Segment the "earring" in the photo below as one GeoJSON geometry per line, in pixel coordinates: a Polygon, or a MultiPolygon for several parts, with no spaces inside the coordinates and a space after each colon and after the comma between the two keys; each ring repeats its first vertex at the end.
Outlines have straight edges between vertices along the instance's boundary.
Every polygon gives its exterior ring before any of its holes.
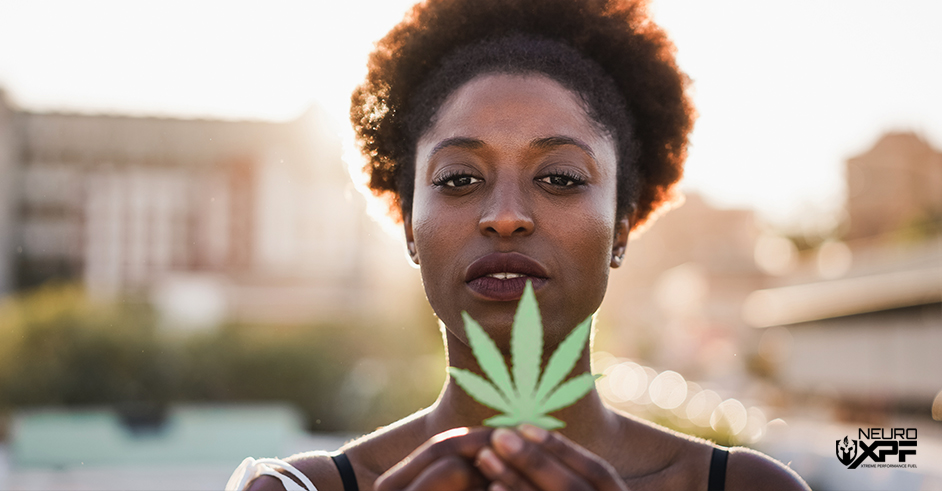
{"type": "Polygon", "coordinates": [[[407,249],[412,260],[415,264],[419,264],[416,248],[414,243],[411,242],[407,244],[407,249]]]}
{"type": "Polygon", "coordinates": [[[615,267],[615,268],[619,267],[622,263],[624,258],[624,252],[620,252],[618,253],[613,253],[612,258],[610,263],[611,267],[615,267]]]}

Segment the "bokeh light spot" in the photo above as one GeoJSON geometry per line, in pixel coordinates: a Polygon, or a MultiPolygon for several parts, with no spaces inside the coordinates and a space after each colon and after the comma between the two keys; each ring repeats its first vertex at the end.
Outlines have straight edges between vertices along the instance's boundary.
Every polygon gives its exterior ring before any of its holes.
{"type": "Polygon", "coordinates": [[[827,279],[834,279],[844,276],[850,268],[852,264],[852,254],[850,249],[844,242],[830,241],[826,241],[819,247],[816,258],[818,272],[821,277],[827,279]]]}
{"type": "Polygon", "coordinates": [[[608,377],[609,381],[609,389],[614,399],[619,402],[623,402],[636,400],[643,395],[646,390],[648,382],[648,378],[644,369],[636,363],[630,362],[625,362],[614,367],[608,377]]]}
{"type": "Polygon", "coordinates": [[[754,259],[757,266],[764,272],[768,274],[778,276],[786,274],[792,271],[795,267],[797,263],[797,249],[793,242],[787,238],[768,234],[759,237],[756,242],[754,250],[754,259]]]}
{"type": "Polygon", "coordinates": [[[667,370],[655,377],[651,382],[649,389],[651,399],[654,404],[663,409],[673,409],[681,405],[686,400],[687,392],[687,385],[685,380],[682,375],[674,371],[667,370]]]}
{"type": "Polygon", "coordinates": [[[743,443],[749,444],[757,442],[764,436],[767,423],[767,418],[764,412],[760,409],[756,407],[750,407],[747,411],[747,416],[746,423],[743,429],[736,434],[737,439],[743,443]]]}
{"type": "Polygon", "coordinates": [[[739,401],[735,399],[727,399],[718,405],[714,410],[710,418],[710,425],[715,431],[735,435],[739,433],[745,428],[747,421],[747,412],[745,406],[739,401]]]}
{"type": "Polygon", "coordinates": [[[693,396],[687,405],[686,416],[695,424],[702,427],[709,427],[712,413],[717,406],[722,402],[722,398],[714,391],[708,389],[700,392],[693,396]]]}

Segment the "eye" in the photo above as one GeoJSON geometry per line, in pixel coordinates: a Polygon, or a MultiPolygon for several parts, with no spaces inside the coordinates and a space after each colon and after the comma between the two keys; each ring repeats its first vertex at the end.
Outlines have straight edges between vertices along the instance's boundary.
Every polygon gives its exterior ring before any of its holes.
{"type": "Polygon", "coordinates": [[[482,179],[473,176],[469,174],[461,173],[448,173],[437,178],[432,182],[436,187],[455,188],[465,187],[482,181],[482,179]]]}
{"type": "Polygon", "coordinates": [[[585,184],[586,182],[585,178],[575,173],[560,171],[539,178],[536,180],[558,188],[571,188],[585,184]]]}

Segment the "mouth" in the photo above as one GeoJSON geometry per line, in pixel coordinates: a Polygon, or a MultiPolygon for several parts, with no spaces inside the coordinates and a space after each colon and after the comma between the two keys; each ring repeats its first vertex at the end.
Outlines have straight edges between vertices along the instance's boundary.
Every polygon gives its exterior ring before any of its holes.
{"type": "Polygon", "coordinates": [[[535,291],[543,286],[549,279],[545,268],[532,258],[516,252],[509,253],[491,253],[480,258],[471,263],[466,271],[465,281],[471,291],[481,299],[496,301],[511,301],[518,300],[522,295],[528,280],[532,281],[535,291]]]}

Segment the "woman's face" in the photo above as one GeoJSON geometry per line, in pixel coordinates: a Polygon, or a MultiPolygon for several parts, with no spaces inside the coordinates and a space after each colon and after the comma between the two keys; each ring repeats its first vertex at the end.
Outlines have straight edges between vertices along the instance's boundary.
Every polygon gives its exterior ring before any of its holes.
{"type": "Polygon", "coordinates": [[[527,280],[533,281],[543,318],[547,343],[556,344],[577,324],[596,311],[605,293],[610,266],[617,265],[624,250],[629,230],[627,217],[616,217],[616,149],[611,137],[587,116],[577,95],[544,75],[491,74],[479,76],[459,88],[439,110],[435,123],[420,139],[417,146],[415,188],[412,213],[405,220],[406,238],[420,265],[427,296],[433,309],[453,334],[466,342],[460,311],[466,311],[506,349],[515,309],[527,280]]]}

